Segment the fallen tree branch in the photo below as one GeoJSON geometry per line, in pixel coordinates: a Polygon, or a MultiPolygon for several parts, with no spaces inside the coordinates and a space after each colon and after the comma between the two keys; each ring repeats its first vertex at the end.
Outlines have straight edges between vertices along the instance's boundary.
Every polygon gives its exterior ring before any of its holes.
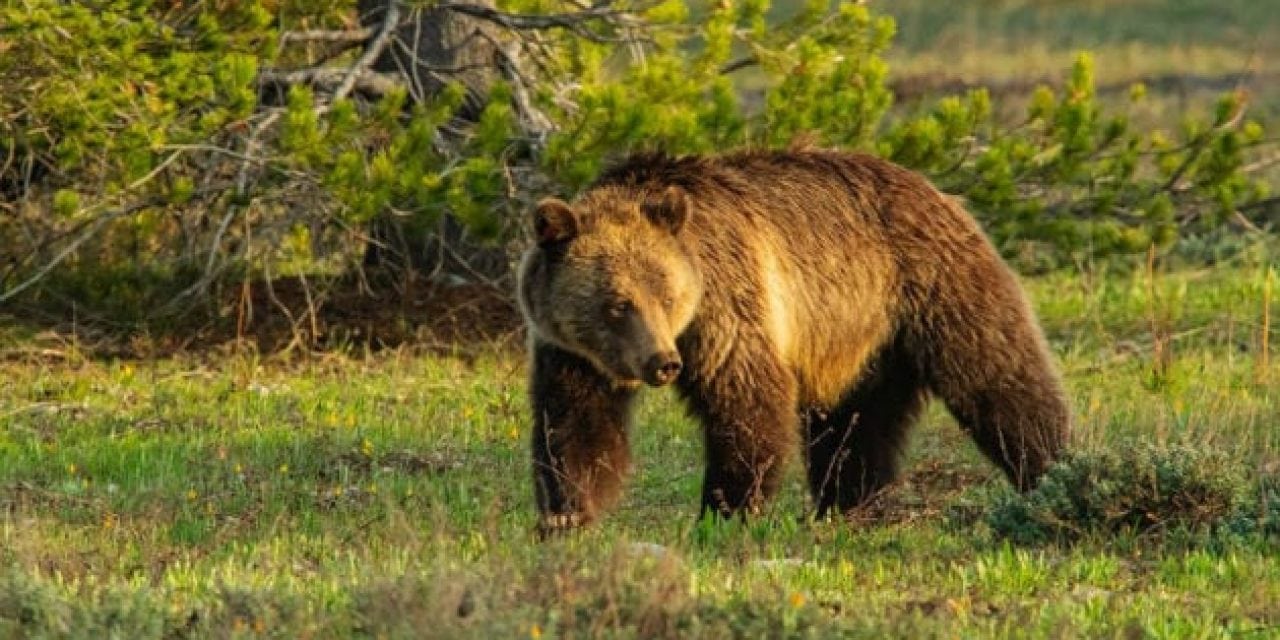
{"type": "Polygon", "coordinates": [[[554,127],[551,121],[533,102],[531,95],[533,81],[522,72],[517,58],[519,49],[517,44],[504,45],[485,32],[478,33],[490,42],[498,55],[496,62],[499,71],[508,82],[512,90],[512,100],[523,129],[536,143],[541,144],[554,127]]]}
{"type": "Polygon", "coordinates": [[[633,37],[617,37],[605,35],[587,28],[588,23],[603,20],[615,20],[627,15],[622,11],[610,8],[607,4],[569,13],[540,15],[507,13],[487,6],[462,2],[441,2],[435,8],[461,13],[476,18],[488,21],[511,30],[531,30],[564,29],[593,42],[604,43],[632,42],[638,39],[633,37]]]}
{"type": "Polygon", "coordinates": [[[43,278],[72,254],[85,242],[94,236],[109,221],[132,213],[142,207],[118,210],[101,216],[94,221],[87,230],[70,243],[42,268],[26,280],[0,295],[0,304],[16,296],[43,278]]]}
{"type": "MultiPolygon", "coordinates": [[[[282,85],[304,84],[330,91],[336,91],[349,76],[349,70],[335,67],[321,67],[286,71],[267,69],[259,72],[258,83],[260,88],[282,85]]],[[[356,74],[353,83],[353,90],[373,96],[383,96],[398,88],[404,87],[404,83],[396,76],[365,69],[356,74]]]]}
{"type": "Polygon", "coordinates": [[[317,30],[291,31],[282,33],[280,37],[282,43],[310,42],[353,43],[364,42],[374,35],[373,29],[368,28],[349,30],[317,30]]]}
{"type": "MultiPolygon", "coordinates": [[[[158,196],[145,199],[117,209],[103,212],[90,222],[83,223],[87,228],[63,248],[47,263],[25,281],[0,294],[0,303],[6,302],[32,286],[41,280],[78,250],[86,242],[98,234],[107,223],[137,213],[142,210],[166,204],[169,200],[168,196],[158,196]]],[[[210,190],[198,190],[198,195],[210,190]]],[[[219,187],[219,191],[224,187],[219,187]]]]}
{"type": "Polygon", "coordinates": [[[327,105],[317,106],[317,112],[327,111],[328,106],[346,97],[355,86],[360,76],[370,68],[387,47],[399,23],[401,12],[400,5],[397,0],[391,0],[387,5],[386,13],[378,33],[366,48],[363,54],[352,66],[344,78],[335,89],[327,105]]]}

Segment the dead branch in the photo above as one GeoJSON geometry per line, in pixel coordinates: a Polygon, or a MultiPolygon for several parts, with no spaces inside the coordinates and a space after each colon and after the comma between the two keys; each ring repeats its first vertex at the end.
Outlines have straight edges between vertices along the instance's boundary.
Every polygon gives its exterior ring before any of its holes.
{"type": "Polygon", "coordinates": [[[723,75],[727,75],[748,67],[754,66],[760,63],[757,56],[752,55],[737,59],[725,64],[720,68],[719,73],[723,75]]]}
{"type": "Polygon", "coordinates": [[[158,196],[141,200],[119,208],[102,212],[90,222],[86,222],[82,227],[83,231],[57,253],[53,258],[26,280],[0,294],[0,303],[6,302],[37,283],[78,250],[86,242],[98,234],[106,224],[112,221],[132,215],[146,209],[166,204],[169,198],[158,196]]]}
{"type": "Polygon", "coordinates": [[[442,2],[436,8],[460,13],[491,22],[510,30],[531,30],[564,29],[593,42],[606,43],[633,42],[641,39],[634,36],[622,37],[611,36],[590,29],[587,25],[599,21],[615,21],[626,16],[626,12],[611,8],[607,3],[578,11],[569,13],[540,15],[507,13],[487,6],[462,2],[442,2]]]}
{"type": "Polygon", "coordinates": [[[344,30],[313,30],[285,32],[281,34],[281,43],[310,42],[349,43],[363,43],[375,34],[372,28],[344,30]]]}
{"type": "Polygon", "coordinates": [[[65,247],[48,263],[25,281],[8,290],[0,295],[0,304],[14,297],[43,278],[54,268],[60,264],[80,247],[85,242],[94,236],[108,222],[114,219],[128,215],[143,207],[131,207],[110,212],[99,217],[90,225],[88,229],[65,247]]]}
{"type": "Polygon", "coordinates": [[[541,143],[555,127],[550,120],[533,102],[531,95],[532,80],[521,71],[518,59],[520,47],[516,42],[505,46],[488,34],[481,32],[482,36],[490,41],[498,55],[497,65],[500,72],[512,88],[512,98],[523,129],[536,142],[541,143]]]}
{"type": "Polygon", "coordinates": [[[260,144],[262,134],[271,127],[283,114],[283,109],[275,109],[266,114],[260,123],[252,128],[246,140],[243,154],[244,158],[237,174],[236,185],[236,193],[241,196],[246,194],[248,186],[249,169],[254,163],[253,159],[257,157],[258,148],[260,144]]]}
{"type": "Polygon", "coordinates": [[[1246,174],[1256,173],[1267,169],[1280,163],[1280,153],[1276,153],[1248,164],[1241,167],[1241,171],[1246,174]]]}
{"type": "MultiPolygon", "coordinates": [[[[335,92],[349,76],[350,70],[336,67],[321,67],[286,71],[266,69],[260,72],[258,82],[260,88],[305,84],[328,91],[335,92]]],[[[366,69],[356,73],[353,83],[353,89],[367,95],[378,97],[386,95],[396,89],[404,87],[404,83],[395,76],[366,69]]]]}
{"type": "MultiPolygon", "coordinates": [[[[379,31],[359,59],[352,66],[345,77],[333,92],[329,105],[346,97],[352,90],[361,74],[368,70],[387,47],[399,23],[401,11],[399,2],[393,1],[388,3],[386,13],[379,31]]],[[[318,105],[317,112],[323,110],[318,105]]]]}

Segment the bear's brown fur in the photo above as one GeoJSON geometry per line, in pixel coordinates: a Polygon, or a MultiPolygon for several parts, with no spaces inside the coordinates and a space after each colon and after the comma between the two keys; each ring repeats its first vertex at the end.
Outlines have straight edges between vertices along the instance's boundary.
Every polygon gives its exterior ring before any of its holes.
{"type": "Polygon", "coordinates": [[[590,522],[616,498],[630,463],[627,438],[633,398],[643,382],[656,386],[673,381],[704,429],[706,463],[701,508],[723,515],[754,510],[775,492],[785,463],[804,436],[810,488],[820,514],[854,508],[894,480],[907,433],[929,393],[940,398],[984,452],[1019,488],[1030,488],[1066,445],[1070,422],[1067,402],[1037,323],[1018,284],[970,215],[917,174],[872,156],[806,149],[786,152],[747,151],[719,157],[634,156],[607,172],[572,204],[546,199],[533,212],[537,244],[524,256],[518,297],[531,334],[534,482],[543,528],[557,528],[590,522]]]}

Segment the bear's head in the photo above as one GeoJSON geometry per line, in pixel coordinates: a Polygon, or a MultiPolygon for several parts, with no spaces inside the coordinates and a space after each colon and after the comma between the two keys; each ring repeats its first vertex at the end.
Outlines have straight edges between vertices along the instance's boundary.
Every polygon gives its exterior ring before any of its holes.
{"type": "Polygon", "coordinates": [[[551,197],[540,202],[531,213],[536,242],[525,255],[520,270],[519,301],[528,326],[537,338],[585,358],[620,385],[634,385],[643,381],[656,387],[675,380],[682,366],[675,340],[691,323],[701,299],[702,285],[696,261],[679,238],[690,211],[689,197],[680,187],[670,187],[660,193],[640,193],[619,187],[601,187],[587,193],[571,204],[551,197]]]}

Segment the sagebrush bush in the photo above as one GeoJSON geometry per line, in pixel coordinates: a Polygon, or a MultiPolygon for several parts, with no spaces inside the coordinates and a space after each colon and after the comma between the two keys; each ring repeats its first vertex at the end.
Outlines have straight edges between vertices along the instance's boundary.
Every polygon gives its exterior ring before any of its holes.
{"type": "Polygon", "coordinates": [[[1003,493],[986,519],[997,535],[1019,542],[1071,541],[1089,535],[1129,532],[1141,534],[1173,530],[1210,531],[1239,516],[1249,503],[1250,487],[1239,465],[1221,452],[1182,445],[1170,446],[1138,445],[1130,448],[1075,452],[1052,467],[1035,490],[1022,495],[1003,493]]]}
{"type": "Polygon", "coordinates": [[[1227,524],[1227,530],[1238,535],[1257,535],[1267,537],[1280,537],[1280,475],[1268,475],[1260,479],[1257,483],[1256,489],[1242,507],[1227,524]]]}

